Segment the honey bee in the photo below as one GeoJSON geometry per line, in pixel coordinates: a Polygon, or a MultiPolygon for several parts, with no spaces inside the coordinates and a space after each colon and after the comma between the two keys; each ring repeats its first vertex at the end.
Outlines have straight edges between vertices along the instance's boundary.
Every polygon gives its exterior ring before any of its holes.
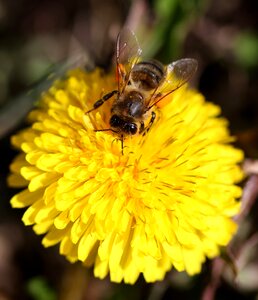
{"type": "Polygon", "coordinates": [[[137,134],[145,134],[148,132],[156,118],[156,114],[154,111],[154,107],[167,96],[178,89],[190,79],[197,69],[197,60],[190,58],[186,58],[175,61],[165,66],[156,60],[140,61],[142,51],[135,35],[130,29],[124,28],[118,36],[116,46],[116,70],[117,74],[118,88],[106,94],[100,99],[94,103],[93,108],[87,112],[88,114],[99,107],[115,95],[111,108],[111,115],[109,124],[111,128],[95,130],[98,131],[111,131],[121,138],[123,153],[123,142],[125,137],[137,134]],[[149,120],[146,126],[145,124],[146,120],[149,120]]]}

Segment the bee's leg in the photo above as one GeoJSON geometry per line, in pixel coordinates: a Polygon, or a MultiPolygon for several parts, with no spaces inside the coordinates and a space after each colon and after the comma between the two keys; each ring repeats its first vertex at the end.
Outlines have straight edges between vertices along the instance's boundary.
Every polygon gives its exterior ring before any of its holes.
{"type": "Polygon", "coordinates": [[[125,136],[121,135],[121,143],[122,153],[123,156],[124,152],[123,154],[124,145],[124,137],[125,136]]]}
{"type": "Polygon", "coordinates": [[[139,134],[140,134],[144,131],[145,127],[144,126],[144,122],[141,122],[140,125],[139,134]]]}
{"type": "Polygon", "coordinates": [[[111,92],[107,94],[106,94],[100,99],[95,102],[93,106],[94,107],[85,113],[89,113],[100,107],[102,104],[108,100],[113,96],[118,93],[118,90],[115,90],[111,92]]]}
{"type": "Polygon", "coordinates": [[[115,133],[116,133],[118,132],[110,128],[106,128],[104,129],[97,129],[93,131],[97,132],[106,131],[111,131],[115,133]]]}
{"type": "Polygon", "coordinates": [[[153,111],[152,110],[152,115],[149,123],[145,129],[144,130],[143,135],[145,135],[150,129],[156,117],[156,113],[153,111]]]}

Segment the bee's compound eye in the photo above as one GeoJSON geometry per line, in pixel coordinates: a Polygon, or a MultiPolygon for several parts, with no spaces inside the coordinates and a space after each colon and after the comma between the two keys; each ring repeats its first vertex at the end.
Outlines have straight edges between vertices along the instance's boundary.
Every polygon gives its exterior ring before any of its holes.
{"type": "Polygon", "coordinates": [[[113,115],[110,120],[110,126],[113,127],[120,127],[123,122],[121,118],[120,119],[117,115],[113,115]]]}
{"type": "Polygon", "coordinates": [[[137,130],[137,125],[134,123],[126,123],[123,128],[125,132],[130,134],[132,135],[136,134],[137,130]]]}

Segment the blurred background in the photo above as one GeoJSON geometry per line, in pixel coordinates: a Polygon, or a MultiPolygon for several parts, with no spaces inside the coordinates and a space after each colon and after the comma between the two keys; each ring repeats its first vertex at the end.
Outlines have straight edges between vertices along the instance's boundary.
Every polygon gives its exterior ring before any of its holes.
{"type": "Polygon", "coordinates": [[[255,201],[258,193],[258,163],[252,160],[258,159],[258,1],[244,0],[133,0],[83,0],[45,0],[41,1],[25,0],[0,0],[0,199],[0,300],[19,299],[46,300],[145,299],[151,300],[166,299],[201,299],[205,300],[220,299],[258,299],[258,262],[257,205],[255,201]],[[244,150],[247,158],[245,166],[248,176],[246,180],[244,197],[245,211],[239,220],[241,226],[237,236],[231,245],[233,253],[225,252],[225,258],[205,263],[202,274],[190,278],[184,273],[170,272],[162,283],[146,284],[141,277],[134,286],[110,283],[109,279],[103,280],[94,279],[91,270],[81,268],[79,264],[71,265],[63,257],[59,256],[57,248],[45,249],[41,246],[41,237],[37,237],[30,228],[23,226],[21,219],[23,211],[11,209],[9,202],[12,195],[17,192],[7,187],[6,180],[9,164],[16,154],[10,145],[10,136],[25,125],[25,117],[42,91],[49,87],[53,79],[64,75],[66,70],[79,66],[89,69],[99,66],[107,70],[112,66],[116,37],[121,28],[126,25],[134,30],[143,49],[144,57],[155,57],[165,64],[183,57],[195,57],[199,63],[199,69],[192,81],[192,85],[199,89],[207,99],[222,106],[222,114],[229,119],[231,132],[237,137],[236,145],[244,150]],[[235,269],[236,264],[238,268],[237,275],[235,269]]]}

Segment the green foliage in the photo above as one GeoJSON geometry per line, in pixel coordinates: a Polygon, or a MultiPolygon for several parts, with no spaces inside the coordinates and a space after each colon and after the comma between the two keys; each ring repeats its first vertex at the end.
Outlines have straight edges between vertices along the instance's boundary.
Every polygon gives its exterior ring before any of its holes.
{"type": "Polygon", "coordinates": [[[254,33],[250,32],[241,32],[237,37],[235,40],[234,49],[235,55],[237,60],[239,64],[248,69],[251,68],[258,66],[258,35],[254,33]]]}
{"type": "Polygon", "coordinates": [[[48,284],[46,280],[42,277],[34,277],[28,282],[27,286],[28,294],[35,300],[55,300],[58,298],[57,297],[54,291],[48,284]]]}
{"type": "Polygon", "coordinates": [[[205,0],[193,0],[195,1],[188,0],[184,1],[176,0],[154,0],[152,5],[154,10],[156,20],[155,21],[155,25],[151,32],[145,52],[147,57],[152,57],[157,56],[162,62],[167,63],[176,58],[180,55],[182,43],[189,29],[190,24],[203,12],[206,2],[205,0]]]}

